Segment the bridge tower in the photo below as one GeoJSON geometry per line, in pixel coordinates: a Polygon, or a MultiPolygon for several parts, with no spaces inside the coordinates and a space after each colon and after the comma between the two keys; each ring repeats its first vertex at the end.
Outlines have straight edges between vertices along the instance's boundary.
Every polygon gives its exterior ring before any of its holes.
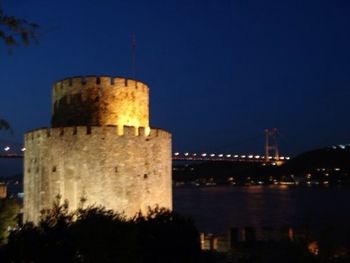
{"type": "Polygon", "coordinates": [[[272,128],[274,129],[266,129],[264,130],[265,138],[265,160],[267,163],[271,161],[270,160],[269,157],[271,153],[275,160],[278,161],[279,159],[279,152],[277,140],[277,134],[278,132],[276,128],[272,128]]]}

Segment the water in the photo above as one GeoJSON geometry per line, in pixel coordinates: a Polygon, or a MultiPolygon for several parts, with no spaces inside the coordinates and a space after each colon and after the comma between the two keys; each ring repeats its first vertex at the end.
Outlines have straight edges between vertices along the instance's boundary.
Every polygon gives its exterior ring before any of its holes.
{"type": "Polygon", "coordinates": [[[208,233],[225,234],[230,227],[293,227],[300,227],[304,226],[321,227],[331,225],[346,226],[350,219],[350,187],[311,187],[279,186],[248,186],[245,187],[175,188],[173,192],[174,206],[175,211],[192,218],[195,222],[199,230],[208,233]]]}
{"type": "Polygon", "coordinates": [[[6,177],[22,174],[23,166],[22,168],[23,164],[22,165],[23,160],[22,159],[12,158],[0,158],[0,177],[6,177]]]}

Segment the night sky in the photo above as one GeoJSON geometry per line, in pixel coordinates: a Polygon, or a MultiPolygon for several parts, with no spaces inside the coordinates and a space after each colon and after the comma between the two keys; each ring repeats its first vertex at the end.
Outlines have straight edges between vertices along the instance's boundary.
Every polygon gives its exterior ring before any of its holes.
{"type": "Polygon", "coordinates": [[[329,145],[350,143],[349,107],[350,85],[350,1],[296,0],[157,0],[130,0],[116,1],[74,0],[66,1],[29,0],[10,1],[1,1],[5,12],[40,24],[39,43],[13,49],[11,56],[4,44],[0,42],[0,81],[1,85],[0,108],[0,117],[9,120],[15,133],[12,137],[1,131],[0,138],[15,141],[22,141],[23,133],[32,129],[49,126],[51,114],[51,87],[54,82],[70,76],[101,75],[132,77],[131,54],[131,35],[136,34],[136,79],[148,83],[150,90],[150,122],[152,127],[164,128],[173,134],[173,151],[189,151],[255,153],[263,153],[263,129],[275,127],[280,131],[279,143],[282,154],[294,155],[304,151],[329,145]]]}

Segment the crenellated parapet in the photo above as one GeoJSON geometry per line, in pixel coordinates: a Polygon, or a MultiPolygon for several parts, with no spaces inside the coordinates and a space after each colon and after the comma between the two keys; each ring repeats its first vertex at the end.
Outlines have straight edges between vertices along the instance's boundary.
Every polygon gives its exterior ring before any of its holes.
{"type": "Polygon", "coordinates": [[[106,126],[102,127],[96,126],[76,126],[72,127],[46,128],[38,129],[30,131],[25,134],[25,141],[32,141],[39,138],[54,138],[52,139],[61,138],[67,138],[71,137],[72,138],[83,137],[89,140],[89,136],[106,136],[118,138],[119,137],[123,138],[130,139],[137,137],[148,139],[157,138],[161,137],[162,138],[171,139],[171,134],[163,129],[153,128],[149,128],[125,126],[106,126]]]}
{"type": "Polygon", "coordinates": [[[139,81],[119,77],[97,76],[88,76],[86,77],[76,77],[64,79],[55,83],[52,89],[52,127],[60,127],[78,125],[104,126],[105,125],[119,125],[139,127],[149,127],[149,91],[147,85],[139,81]]]}
{"type": "Polygon", "coordinates": [[[24,219],[38,223],[41,210],[50,208],[55,198],[59,194],[63,200],[68,200],[70,210],[78,209],[81,197],[87,198],[85,205],[101,205],[119,212],[124,212],[126,216],[131,217],[140,212],[147,213],[147,208],[156,206],[172,208],[171,183],[171,134],[161,129],[150,129],[130,127],[107,126],[103,127],[93,126],[77,126],[79,127],[47,128],[32,131],[25,134],[24,185],[25,190],[24,207],[24,219]]]}
{"type": "Polygon", "coordinates": [[[124,78],[120,77],[100,76],[79,76],[77,77],[72,77],[63,79],[54,83],[53,86],[53,93],[58,94],[68,92],[73,88],[71,87],[78,88],[90,87],[98,84],[100,87],[120,87],[133,88],[141,90],[148,90],[148,86],[142,82],[132,79],[124,78]]]}

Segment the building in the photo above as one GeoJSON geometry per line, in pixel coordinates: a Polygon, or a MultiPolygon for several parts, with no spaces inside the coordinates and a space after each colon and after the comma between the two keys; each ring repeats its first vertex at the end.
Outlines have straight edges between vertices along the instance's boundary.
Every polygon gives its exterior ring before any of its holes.
{"type": "Polygon", "coordinates": [[[101,205],[119,212],[123,212],[129,217],[140,211],[144,213],[151,207],[157,206],[172,209],[171,170],[171,134],[163,130],[149,127],[149,89],[144,83],[134,80],[116,77],[94,76],[69,78],[56,82],[52,89],[52,128],[43,128],[25,133],[24,179],[24,220],[37,223],[40,217],[40,211],[51,207],[57,195],[68,201],[70,210],[76,210],[81,204],[82,199],[86,200],[83,205],[101,205]]]}

